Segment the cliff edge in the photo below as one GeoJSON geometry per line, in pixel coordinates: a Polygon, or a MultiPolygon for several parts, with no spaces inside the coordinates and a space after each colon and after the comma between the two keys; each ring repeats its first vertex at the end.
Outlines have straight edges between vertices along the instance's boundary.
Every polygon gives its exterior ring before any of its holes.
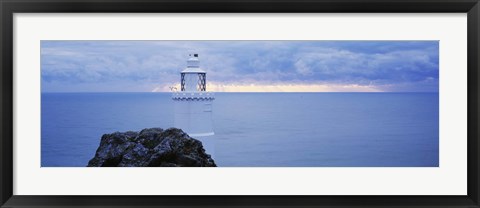
{"type": "Polygon", "coordinates": [[[180,129],[172,128],[164,130],[160,128],[148,128],[137,132],[130,131],[126,132],[115,132],[111,134],[104,134],[101,139],[99,146],[94,157],[88,163],[87,167],[216,167],[216,164],[209,154],[206,153],[201,142],[189,136],[180,129]]]}

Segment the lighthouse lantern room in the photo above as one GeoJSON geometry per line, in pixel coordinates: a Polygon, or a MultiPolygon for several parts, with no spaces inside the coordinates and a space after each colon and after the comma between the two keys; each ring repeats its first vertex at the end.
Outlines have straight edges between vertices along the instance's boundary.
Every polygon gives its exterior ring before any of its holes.
{"type": "Polygon", "coordinates": [[[212,116],[212,102],[214,99],[214,93],[206,91],[206,72],[200,68],[200,62],[198,58],[198,54],[192,54],[187,61],[187,66],[180,74],[180,91],[173,92],[172,98],[174,102],[174,109],[175,113],[174,120],[174,126],[181,129],[192,137],[207,136],[214,135],[212,116]]]}

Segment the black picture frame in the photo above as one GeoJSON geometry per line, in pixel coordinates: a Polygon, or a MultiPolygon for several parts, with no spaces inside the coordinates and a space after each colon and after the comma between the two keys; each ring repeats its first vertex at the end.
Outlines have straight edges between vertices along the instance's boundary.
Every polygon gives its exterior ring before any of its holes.
{"type": "Polygon", "coordinates": [[[72,0],[0,0],[1,22],[1,52],[0,56],[1,70],[0,78],[1,82],[0,91],[2,126],[0,130],[0,207],[188,207],[352,207],[369,207],[373,206],[392,207],[480,207],[479,181],[479,130],[478,126],[479,100],[479,34],[480,7],[479,0],[335,0],[196,0],[72,0]],[[217,13],[256,13],[260,12],[271,13],[315,13],[319,12],[340,13],[420,13],[467,13],[468,23],[468,162],[468,194],[464,196],[344,196],[186,196],[37,196],[13,195],[13,112],[14,106],[13,99],[13,13],[116,13],[118,12],[153,13],[159,12],[166,13],[208,12],[217,13]]]}

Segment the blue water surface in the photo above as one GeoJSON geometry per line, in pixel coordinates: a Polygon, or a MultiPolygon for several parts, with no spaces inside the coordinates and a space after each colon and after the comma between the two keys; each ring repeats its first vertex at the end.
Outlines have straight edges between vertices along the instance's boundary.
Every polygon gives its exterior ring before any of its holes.
{"type": "MultiPolygon", "coordinates": [[[[439,110],[438,93],[216,93],[216,99],[213,104],[213,116],[216,136],[207,137],[215,143],[214,159],[218,166],[223,167],[439,167],[439,110]]],[[[153,127],[170,128],[173,124],[173,104],[170,93],[42,93],[41,116],[41,153],[42,167],[84,167],[94,155],[103,134],[119,131],[139,130],[153,127]]]]}

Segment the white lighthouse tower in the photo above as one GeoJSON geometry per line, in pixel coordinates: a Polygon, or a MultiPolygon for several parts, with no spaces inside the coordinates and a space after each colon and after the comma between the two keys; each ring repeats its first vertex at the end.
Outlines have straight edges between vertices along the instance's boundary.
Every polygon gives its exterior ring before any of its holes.
{"type": "Polygon", "coordinates": [[[209,136],[214,135],[212,116],[212,102],[214,99],[214,93],[206,91],[206,72],[200,68],[199,63],[198,54],[192,54],[187,62],[187,67],[180,73],[181,77],[181,91],[173,92],[172,98],[174,102],[174,126],[181,129],[188,134],[193,137],[209,136]]]}

